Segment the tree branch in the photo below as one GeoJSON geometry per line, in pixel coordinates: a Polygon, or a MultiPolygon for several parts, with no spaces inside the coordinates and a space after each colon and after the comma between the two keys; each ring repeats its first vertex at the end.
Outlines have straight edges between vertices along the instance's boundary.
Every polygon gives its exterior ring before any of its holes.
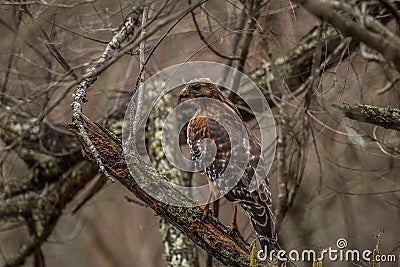
{"type": "MultiPolygon", "coordinates": [[[[316,47],[321,44],[325,49],[320,62],[324,62],[323,70],[338,64],[351,54],[360,44],[357,40],[351,38],[351,41],[343,40],[340,33],[331,25],[328,24],[321,29],[316,26],[308,32],[298,43],[298,45],[285,55],[274,59],[267,58],[267,62],[261,67],[250,72],[250,77],[260,86],[264,88],[270,88],[273,96],[281,97],[280,88],[283,78],[288,87],[295,96],[304,91],[304,86],[307,82],[312,74],[312,65],[316,47]],[[320,34],[321,40],[316,39],[320,34]]],[[[381,15],[380,22],[383,24],[389,23],[391,16],[377,3],[370,3],[369,12],[372,16],[381,15]]],[[[265,98],[269,99],[269,105],[274,106],[274,102],[267,93],[265,98]]],[[[357,8],[363,1],[356,1],[357,8]]]]}
{"type": "Polygon", "coordinates": [[[52,232],[64,208],[75,196],[92,178],[97,173],[97,169],[87,161],[81,161],[65,173],[65,177],[53,189],[43,196],[32,193],[25,195],[20,195],[10,199],[5,200],[0,206],[0,218],[4,218],[12,215],[13,217],[20,216],[31,216],[40,223],[43,230],[38,232],[31,242],[23,246],[18,254],[11,259],[7,260],[5,266],[19,266],[23,264],[26,258],[39,250],[41,246],[52,232]]]}
{"type": "Polygon", "coordinates": [[[389,107],[385,108],[368,105],[360,104],[350,104],[344,103],[341,105],[331,105],[334,107],[344,112],[345,116],[351,119],[375,125],[381,126],[385,128],[400,131],[400,110],[395,108],[389,107]]]}
{"type": "MultiPolygon", "coordinates": [[[[141,161],[138,155],[128,155],[134,159],[130,168],[136,178],[136,180],[130,174],[124,156],[121,141],[115,138],[109,131],[90,121],[89,119],[82,115],[84,127],[93,144],[96,148],[107,171],[117,180],[138,198],[152,208],[155,212],[169,223],[173,225],[197,244],[223,263],[230,266],[249,266],[250,262],[249,257],[249,245],[227,227],[220,223],[219,220],[209,214],[207,217],[202,220],[203,211],[199,207],[191,208],[174,206],[160,202],[151,196],[141,187],[147,184],[152,187],[157,187],[157,190],[161,196],[173,197],[182,202],[190,204],[188,199],[178,193],[171,187],[161,182],[164,178],[157,173],[152,171],[147,167],[147,163],[141,161]],[[138,179],[144,182],[139,186],[137,179],[138,179]]],[[[88,146],[81,135],[77,127],[73,123],[65,125],[67,129],[74,133],[78,138],[82,145],[84,154],[95,164],[97,163],[88,146]]]]}
{"type": "Polygon", "coordinates": [[[396,9],[389,1],[385,0],[379,0],[379,1],[392,15],[396,21],[396,22],[400,27],[400,17],[397,10],[396,9]]]}
{"type": "Polygon", "coordinates": [[[362,13],[358,10],[343,2],[330,0],[295,0],[300,4],[308,11],[312,14],[331,24],[338,29],[345,35],[352,37],[355,40],[364,43],[378,52],[382,54],[387,61],[393,63],[396,70],[400,72],[400,38],[390,31],[384,25],[368,14],[362,13]]]}

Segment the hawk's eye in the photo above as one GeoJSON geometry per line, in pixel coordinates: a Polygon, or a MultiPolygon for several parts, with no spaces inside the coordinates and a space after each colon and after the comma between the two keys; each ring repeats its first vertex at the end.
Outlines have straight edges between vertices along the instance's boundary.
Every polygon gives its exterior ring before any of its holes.
{"type": "Polygon", "coordinates": [[[199,91],[201,88],[201,84],[196,84],[192,86],[193,89],[197,91],[199,91]]]}

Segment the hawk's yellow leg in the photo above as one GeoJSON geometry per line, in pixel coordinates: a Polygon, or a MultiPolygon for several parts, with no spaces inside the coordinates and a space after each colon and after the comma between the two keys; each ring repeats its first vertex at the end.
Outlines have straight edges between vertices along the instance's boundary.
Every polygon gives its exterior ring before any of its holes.
{"type": "Polygon", "coordinates": [[[200,205],[199,207],[203,212],[203,214],[202,219],[203,219],[207,216],[209,212],[213,212],[212,211],[210,207],[210,202],[213,195],[216,196],[218,195],[218,191],[217,189],[209,179],[207,179],[207,180],[209,184],[210,192],[206,201],[206,204],[204,205],[200,205]]]}

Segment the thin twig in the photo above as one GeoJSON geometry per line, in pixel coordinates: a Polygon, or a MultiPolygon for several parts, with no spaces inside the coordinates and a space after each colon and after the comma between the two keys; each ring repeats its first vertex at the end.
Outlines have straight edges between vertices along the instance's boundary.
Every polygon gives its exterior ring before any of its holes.
{"type": "Polygon", "coordinates": [[[396,21],[398,25],[399,27],[400,25],[400,15],[396,12],[398,12],[392,4],[386,0],[378,0],[393,16],[396,21]]]}
{"type": "Polygon", "coordinates": [[[154,52],[162,42],[181,20],[187,15],[195,9],[201,5],[207,2],[209,0],[200,0],[199,2],[195,3],[185,10],[184,13],[180,16],[176,20],[168,29],[163,35],[152,48],[144,64],[140,70],[139,76],[136,82],[135,90],[138,88],[141,75],[150,58],[153,54],[154,52]]]}
{"type": "MultiPolygon", "coordinates": [[[[194,12],[192,10],[191,14],[194,24],[199,37],[207,46],[213,53],[222,58],[230,60],[236,60],[240,59],[240,57],[225,55],[221,53],[211,46],[210,43],[208,43],[202,32],[198,23],[194,12]]],[[[191,4],[191,1],[189,0],[189,4],[191,4]]]]}
{"type": "Polygon", "coordinates": [[[143,9],[142,19],[141,24],[141,37],[142,41],[140,42],[139,51],[140,58],[139,63],[141,71],[139,75],[139,80],[138,87],[134,89],[137,94],[137,101],[135,106],[131,104],[130,111],[130,141],[127,143],[132,144],[131,150],[134,148],[133,144],[137,143],[136,142],[136,132],[137,132],[140,120],[140,113],[143,103],[144,87],[145,73],[144,69],[145,63],[146,34],[146,28],[148,9],[147,4],[143,9]]]}
{"type": "Polygon", "coordinates": [[[304,0],[295,0],[300,4],[308,11],[312,14],[331,24],[338,29],[345,35],[350,36],[355,40],[364,43],[378,52],[382,54],[386,61],[392,63],[398,72],[400,72],[400,38],[387,28],[380,22],[370,15],[362,13],[359,9],[354,8],[348,4],[342,1],[304,0]],[[353,19],[355,19],[362,22],[361,24],[353,19]]]}
{"type": "MultiPolygon", "coordinates": [[[[241,41],[242,31],[246,24],[247,14],[245,10],[245,7],[240,8],[241,12],[235,26],[235,33],[232,39],[231,54],[231,55],[235,56],[237,52],[239,45],[240,39],[241,41]]],[[[219,83],[222,83],[227,77],[228,71],[229,73],[229,68],[224,68],[224,71],[221,76],[222,81],[219,83]]],[[[233,60],[231,59],[227,59],[224,64],[230,66],[232,66],[233,60]]]]}
{"type": "Polygon", "coordinates": [[[134,9],[134,10],[125,22],[122,28],[113,38],[106,48],[96,65],[92,67],[79,84],[76,90],[73,105],[73,121],[77,126],[85,143],[90,147],[90,149],[98,163],[100,170],[109,178],[113,180],[106,170],[99,154],[96,148],[88,137],[82,121],[82,104],[87,101],[86,96],[86,91],[96,80],[99,73],[99,69],[102,69],[110,60],[121,45],[134,31],[134,27],[138,24],[143,8],[139,7],[134,9]]]}
{"type": "MultiPolygon", "coordinates": [[[[251,18],[248,24],[248,28],[250,32],[246,35],[243,41],[241,48],[240,59],[237,68],[238,72],[234,76],[232,82],[230,86],[235,92],[238,87],[240,80],[241,75],[238,73],[243,72],[251,44],[253,39],[254,33],[258,18],[261,12],[262,2],[257,0],[250,2],[249,11],[249,17],[251,18]]],[[[235,96],[232,90],[228,98],[232,98],[235,96]]]]}
{"type": "Polygon", "coordinates": [[[398,77],[393,80],[394,81],[389,81],[386,85],[381,88],[377,89],[375,93],[378,95],[380,95],[386,93],[388,91],[396,84],[400,81],[400,77],[398,77]]]}

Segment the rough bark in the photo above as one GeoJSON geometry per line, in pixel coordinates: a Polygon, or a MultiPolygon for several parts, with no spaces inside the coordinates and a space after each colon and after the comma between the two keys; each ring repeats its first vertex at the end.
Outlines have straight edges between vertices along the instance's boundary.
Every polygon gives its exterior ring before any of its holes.
{"type": "Polygon", "coordinates": [[[387,129],[391,129],[395,130],[400,131],[400,110],[395,108],[389,107],[385,108],[362,104],[350,104],[344,103],[341,105],[333,105],[334,107],[339,109],[343,112],[345,116],[351,119],[383,127],[387,129]]]}

